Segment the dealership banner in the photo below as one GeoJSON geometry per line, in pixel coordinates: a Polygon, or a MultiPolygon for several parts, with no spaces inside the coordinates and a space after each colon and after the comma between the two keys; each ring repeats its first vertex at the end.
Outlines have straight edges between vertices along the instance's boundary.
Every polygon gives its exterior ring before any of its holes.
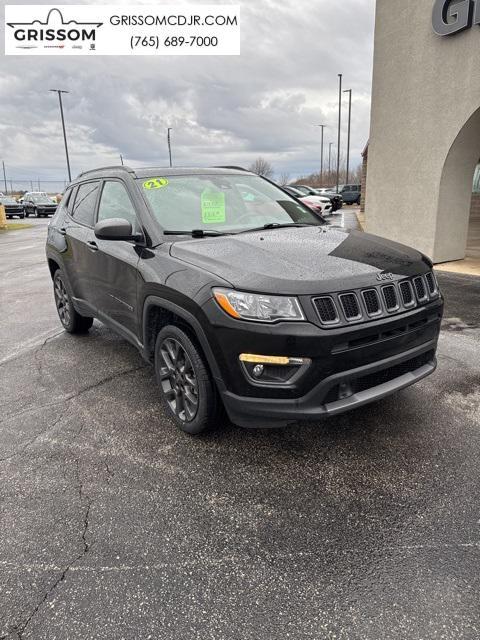
{"type": "Polygon", "coordinates": [[[58,5],[54,6],[38,5],[5,5],[5,55],[238,55],[240,55],[240,5],[128,5],[58,5]]]}

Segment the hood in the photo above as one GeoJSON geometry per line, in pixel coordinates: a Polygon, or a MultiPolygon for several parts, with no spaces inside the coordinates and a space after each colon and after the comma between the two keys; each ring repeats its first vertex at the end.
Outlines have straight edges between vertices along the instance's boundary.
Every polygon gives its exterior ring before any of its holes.
{"type": "Polygon", "coordinates": [[[268,293],[301,294],[332,292],[353,288],[368,287],[379,283],[377,275],[384,272],[393,274],[394,279],[425,273],[431,266],[426,258],[419,252],[402,245],[368,234],[354,231],[349,233],[325,227],[309,227],[305,228],[286,228],[228,236],[177,241],[170,246],[171,255],[184,262],[194,265],[222,278],[238,289],[268,293]]]}

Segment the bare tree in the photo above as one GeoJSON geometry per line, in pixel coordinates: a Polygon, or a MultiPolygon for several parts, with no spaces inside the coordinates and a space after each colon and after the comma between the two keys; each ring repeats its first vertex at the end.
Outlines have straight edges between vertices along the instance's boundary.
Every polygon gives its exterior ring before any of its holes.
{"type": "Polygon", "coordinates": [[[282,172],[279,176],[278,181],[281,186],[283,186],[288,185],[288,184],[290,181],[290,174],[287,172],[282,172]]]}
{"type": "Polygon", "coordinates": [[[273,166],[265,159],[261,157],[258,157],[249,168],[250,171],[264,177],[268,178],[272,178],[274,171],[273,166]]]}

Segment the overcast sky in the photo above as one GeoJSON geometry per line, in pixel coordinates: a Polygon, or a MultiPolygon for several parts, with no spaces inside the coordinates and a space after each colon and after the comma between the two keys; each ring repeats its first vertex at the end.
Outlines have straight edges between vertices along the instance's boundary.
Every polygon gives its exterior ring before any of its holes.
{"type": "MultiPolygon", "coordinates": [[[[320,132],[313,124],[327,123],[326,142],[337,142],[338,72],[344,73],[344,89],[353,88],[352,143],[353,165],[360,163],[360,154],[368,138],[373,44],[374,0],[243,0],[241,4],[241,55],[233,57],[155,56],[143,57],[4,57],[2,32],[0,72],[0,158],[5,160],[9,176],[14,179],[64,179],[66,170],[57,99],[47,90],[52,87],[66,88],[72,93],[64,99],[73,174],[104,164],[118,163],[120,152],[131,166],[167,164],[166,127],[172,126],[174,164],[191,166],[223,164],[248,165],[259,155],[273,163],[276,173],[289,172],[292,177],[320,169],[320,132]]],[[[134,4],[117,2],[85,4],[134,4]]],[[[30,0],[21,4],[35,4],[30,0]]]]}

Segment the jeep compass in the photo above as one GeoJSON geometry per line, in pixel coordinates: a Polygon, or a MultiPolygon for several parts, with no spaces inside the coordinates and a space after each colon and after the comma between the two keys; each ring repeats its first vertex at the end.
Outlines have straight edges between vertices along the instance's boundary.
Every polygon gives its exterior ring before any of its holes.
{"type": "Polygon", "coordinates": [[[431,374],[437,365],[435,355],[444,303],[429,259],[411,248],[368,234],[335,229],[284,190],[265,179],[237,168],[132,170],[126,167],[111,167],[83,173],[69,185],[48,229],[46,251],[59,318],[66,332],[87,332],[95,317],[136,346],[146,360],[154,365],[161,397],[168,414],[185,432],[198,433],[217,421],[224,408],[232,422],[245,427],[273,427],[337,414],[382,398],[431,374]]]}

